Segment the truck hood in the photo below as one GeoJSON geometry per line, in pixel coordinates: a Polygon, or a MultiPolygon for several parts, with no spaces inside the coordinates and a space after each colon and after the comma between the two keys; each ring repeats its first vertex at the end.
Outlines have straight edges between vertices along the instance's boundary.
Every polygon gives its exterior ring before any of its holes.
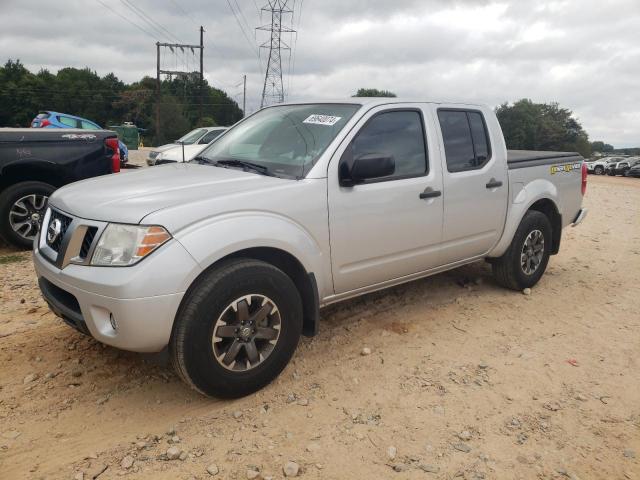
{"type": "Polygon", "coordinates": [[[75,216],[93,220],[137,224],[147,215],[166,208],[249,192],[253,195],[266,190],[285,187],[296,183],[295,181],[261,175],[236,169],[223,168],[206,165],[180,163],[163,165],[137,171],[108,175],[74,183],[57,190],[51,197],[49,201],[52,206],[75,216]]]}

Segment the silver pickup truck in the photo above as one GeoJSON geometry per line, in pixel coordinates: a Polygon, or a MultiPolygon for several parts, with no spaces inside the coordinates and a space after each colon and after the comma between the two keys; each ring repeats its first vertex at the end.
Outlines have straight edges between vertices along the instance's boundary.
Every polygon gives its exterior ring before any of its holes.
{"type": "Polygon", "coordinates": [[[398,101],[394,99],[350,99],[344,102],[284,104],[266,108],[238,123],[189,163],[160,166],[123,175],[82,181],[60,189],[51,196],[42,231],[34,247],[34,260],[42,293],[53,311],[70,325],[104,343],[127,350],[153,352],[168,349],[177,372],[191,386],[204,394],[232,398],[256,391],[276,377],[291,359],[301,335],[315,335],[322,306],[481,260],[491,262],[497,283],[516,290],[534,286],[544,273],[550,255],[559,252],[562,228],[582,221],[586,212],[581,206],[586,186],[586,171],[582,157],[575,153],[541,152],[507,152],[500,126],[491,108],[480,105],[398,101]]]}

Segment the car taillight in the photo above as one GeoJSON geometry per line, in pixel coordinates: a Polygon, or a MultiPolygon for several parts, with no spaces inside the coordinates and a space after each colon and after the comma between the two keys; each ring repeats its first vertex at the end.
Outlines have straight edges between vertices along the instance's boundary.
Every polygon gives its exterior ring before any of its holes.
{"type": "Polygon", "coordinates": [[[117,138],[106,138],[105,141],[105,145],[112,150],[111,163],[112,161],[112,173],[118,173],[120,170],[120,162],[119,143],[117,138]]]}
{"type": "Polygon", "coordinates": [[[42,128],[46,127],[47,126],[51,125],[51,123],[48,119],[44,119],[40,121],[40,123],[39,127],[42,128]]]}
{"type": "Polygon", "coordinates": [[[586,163],[582,163],[582,175],[581,192],[583,196],[585,195],[587,186],[587,167],[586,163]]]}

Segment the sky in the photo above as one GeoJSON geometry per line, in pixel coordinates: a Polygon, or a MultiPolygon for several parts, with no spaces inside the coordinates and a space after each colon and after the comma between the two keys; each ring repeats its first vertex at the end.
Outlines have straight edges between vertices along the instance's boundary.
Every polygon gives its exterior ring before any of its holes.
{"type": "MultiPolygon", "coordinates": [[[[281,54],[285,88],[288,100],[332,99],[350,97],[359,87],[387,89],[402,97],[431,101],[467,101],[495,106],[527,97],[537,102],[557,102],[573,111],[593,140],[602,140],[617,147],[640,146],[640,0],[415,0],[287,0],[294,13],[285,15],[283,24],[298,31],[282,37],[291,48],[281,54]]],[[[205,27],[204,73],[210,84],[225,91],[242,104],[242,77],[247,74],[247,111],[258,109],[268,52],[258,46],[268,40],[268,33],[255,29],[271,20],[261,9],[268,0],[57,0],[53,3],[31,0],[0,0],[0,61],[19,59],[34,72],[44,67],[54,72],[65,66],[88,67],[102,75],[112,72],[128,83],[147,75],[156,77],[156,42],[198,44],[200,24],[205,27]]],[[[175,55],[169,51],[162,57],[162,69],[198,69],[198,58],[189,52],[175,55]]]]}

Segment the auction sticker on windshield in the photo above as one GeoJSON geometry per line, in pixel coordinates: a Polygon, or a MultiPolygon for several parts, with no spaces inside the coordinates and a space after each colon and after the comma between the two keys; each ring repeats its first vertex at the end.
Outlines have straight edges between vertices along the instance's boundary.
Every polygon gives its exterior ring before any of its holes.
{"type": "Polygon", "coordinates": [[[313,114],[306,118],[302,123],[313,124],[331,126],[335,125],[342,117],[333,116],[327,115],[313,114]]]}

